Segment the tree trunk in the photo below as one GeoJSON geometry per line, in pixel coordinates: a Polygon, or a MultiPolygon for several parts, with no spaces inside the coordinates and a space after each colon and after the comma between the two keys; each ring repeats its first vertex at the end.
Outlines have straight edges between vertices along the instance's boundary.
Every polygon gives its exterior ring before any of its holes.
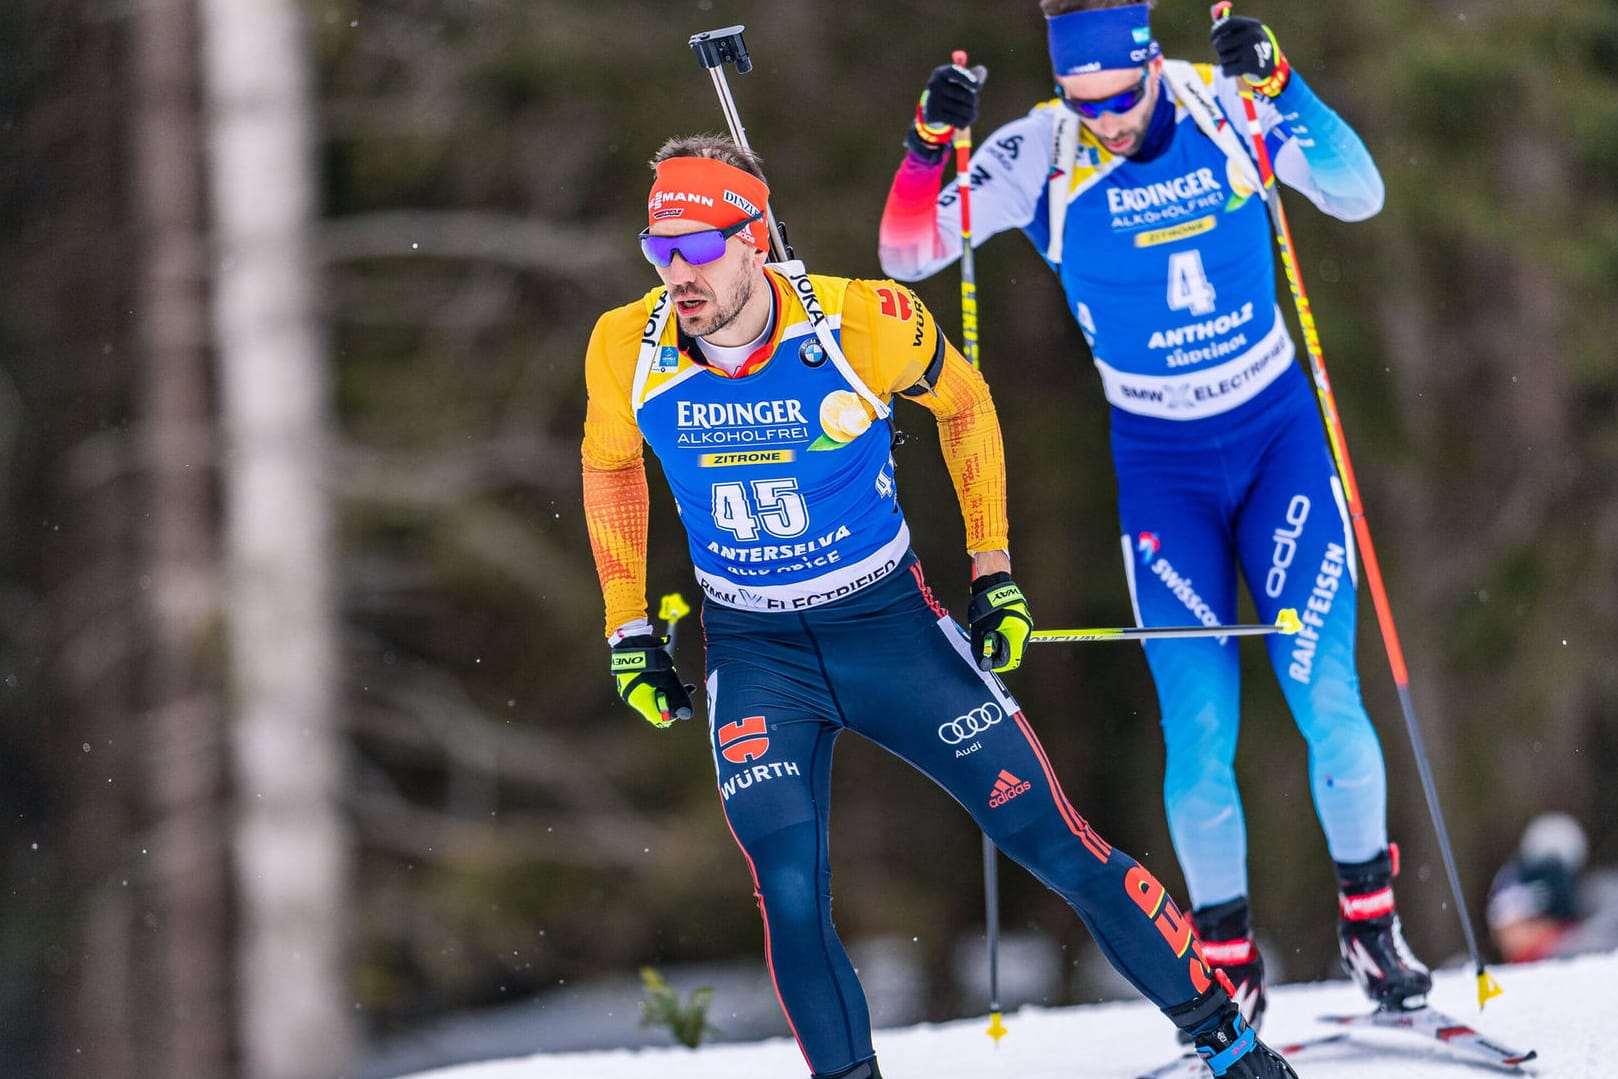
{"type": "Polygon", "coordinates": [[[131,149],[139,273],[137,331],[142,363],[139,390],[143,488],[148,508],[139,553],[148,585],[142,593],[149,651],[142,665],[146,736],[142,750],[145,792],[152,819],[151,840],[155,926],[156,1015],[151,1016],[156,1074],[225,1078],[232,1069],[233,994],[231,990],[230,881],[225,805],[228,766],[217,674],[209,669],[207,634],[219,608],[216,529],[211,495],[213,481],[201,181],[195,0],[142,0],[133,25],[134,122],[131,149]]]}
{"type": "Polygon", "coordinates": [[[309,62],[299,7],[291,0],[204,0],[202,7],[211,191],[216,231],[215,321],[223,427],[228,630],[234,702],[233,756],[239,809],[235,824],[240,914],[243,1072],[252,1079],[310,1079],[338,1074],[356,1046],[345,964],[349,877],[346,837],[339,809],[342,768],[336,704],[337,638],[333,608],[331,510],[324,472],[327,456],[327,378],[311,283],[310,230],[314,214],[314,160],[309,62]]]}

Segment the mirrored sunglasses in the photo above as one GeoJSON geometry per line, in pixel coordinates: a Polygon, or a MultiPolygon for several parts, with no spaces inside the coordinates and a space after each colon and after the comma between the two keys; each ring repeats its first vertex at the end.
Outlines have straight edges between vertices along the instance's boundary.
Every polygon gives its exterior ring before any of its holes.
{"type": "Polygon", "coordinates": [[[640,245],[646,259],[656,267],[669,267],[676,252],[690,265],[704,265],[724,256],[727,240],[763,217],[761,212],[721,229],[709,229],[672,236],[651,235],[649,227],[639,234],[640,245]]]}
{"type": "Polygon", "coordinates": [[[1125,91],[1099,99],[1078,99],[1064,95],[1058,85],[1057,91],[1065,105],[1080,116],[1091,119],[1097,119],[1105,113],[1121,114],[1135,107],[1146,96],[1150,69],[1144,69],[1139,83],[1125,91]]]}

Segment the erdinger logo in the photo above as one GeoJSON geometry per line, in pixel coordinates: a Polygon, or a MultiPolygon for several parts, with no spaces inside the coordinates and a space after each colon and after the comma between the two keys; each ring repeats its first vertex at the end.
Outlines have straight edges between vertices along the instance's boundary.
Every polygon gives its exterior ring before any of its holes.
{"type": "Polygon", "coordinates": [[[1032,789],[1030,782],[1022,780],[1005,770],[1001,770],[995,781],[994,787],[989,797],[988,804],[990,808],[997,808],[1032,789]]]}
{"type": "Polygon", "coordinates": [[[769,748],[766,719],[761,715],[748,717],[718,728],[717,740],[721,755],[729,762],[740,765],[764,756],[769,748]]]}
{"type": "Polygon", "coordinates": [[[1140,532],[1136,544],[1137,551],[1145,563],[1150,564],[1157,554],[1161,546],[1160,538],[1154,533],[1150,532],[1140,532]]]}
{"type": "Polygon", "coordinates": [[[1004,719],[1004,714],[998,705],[991,701],[967,713],[939,726],[938,735],[946,745],[957,745],[967,741],[986,731],[1004,719]]]}

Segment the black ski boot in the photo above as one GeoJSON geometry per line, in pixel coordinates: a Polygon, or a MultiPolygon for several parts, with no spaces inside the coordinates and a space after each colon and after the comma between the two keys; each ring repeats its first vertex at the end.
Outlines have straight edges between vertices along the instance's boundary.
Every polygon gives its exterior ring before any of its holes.
{"type": "Polygon", "coordinates": [[[1248,1025],[1239,1008],[1222,986],[1216,984],[1189,1003],[1163,1010],[1188,1035],[1213,1076],[1223,1079],[1297,1079],[1296,1074],[1285,1059],[1258,1039],[1256,1032],[1248,1025]]]}
{"type": "Polygon", "coordinates": [[[1192,918],[1203,956],[1210,966],[1224,973],[1230,981],[1232,995],[1247,1022],[1255,1031],[1260,1029],[1266,1005],[1264,963],[1251,934],[1247,898],[1240,897],[1224,903],[1193,911],[1192,918]]]}
{"type": "Polygon", "coordinates": [[[882,1079],[876,1060],[872,1058],[860,1062],[848,1068],[835,1073],[817,1074],[810,1079],[882,1079]]]}
{"type": "Polygon", "coordinates": [[[1372,1002],[1385,1009],[1400,1010],[1422,1007],[1431,988],[1430,971],[1415,957],[1406,942],[1395,906],[1390,880],[1398,873],[1398,847],[1391,844],[1388,850],[1364,863],[1336,863],[1340,892],[1338,935],[1344,968],[1372,1002]]]}
{"type": "MultiPolygon", "coordinates": [[[[1241,1010],[1244,1019],[1256,1032],[1260,1027],[1266,1003],[1263,961],[1254,943],[1250,931],[1248,902],[1244,896],[1223,903],[1192,911],[1192,920],[1203,957],[1209,966],[1228,980],[1227,990],[1241,1010]]],[[[1191,1045],[1193,1038],[1182,1029],[1177,1036],[1181,1044],[1191,1045]]]]}

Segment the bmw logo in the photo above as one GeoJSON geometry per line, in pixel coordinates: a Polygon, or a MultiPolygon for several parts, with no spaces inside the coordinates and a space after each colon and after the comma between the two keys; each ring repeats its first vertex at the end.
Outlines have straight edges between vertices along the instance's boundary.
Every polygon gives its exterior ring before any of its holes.
{"type": "Polygon", "coordinates": [[[826,362],[827,355],[824,349],[817,340],[812,338],[805,341],[800,348],[800,358],[805,365],[811,368],[817,368],[826,362]]]}

